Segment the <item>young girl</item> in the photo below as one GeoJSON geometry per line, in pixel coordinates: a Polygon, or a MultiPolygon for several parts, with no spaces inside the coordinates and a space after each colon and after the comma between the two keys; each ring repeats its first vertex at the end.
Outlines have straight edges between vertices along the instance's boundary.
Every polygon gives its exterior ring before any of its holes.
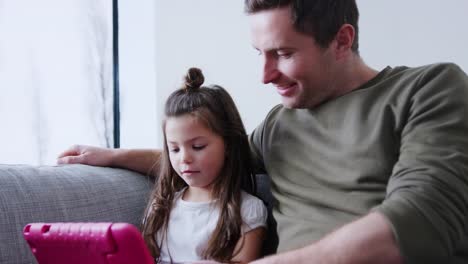
{"type": "Polygon", "coordinates": [[[199,69],[191,68],[186,75],[184,86],[170,95],[165,106],[165,119],[162,126],[165,143],[160,163],[160,172],[149,204],[146,211],[142,229],[144,238],[157,263],[183,263],[210,260],[221,262],[248,262],[260,257],[267,219],[267,211],[262,201],[248,193],[254,191],[255,183],[251,169],[249,144],[244,127],[236,107],[230,96],[221,86],[201,87],[204,77],[199,69]]]}

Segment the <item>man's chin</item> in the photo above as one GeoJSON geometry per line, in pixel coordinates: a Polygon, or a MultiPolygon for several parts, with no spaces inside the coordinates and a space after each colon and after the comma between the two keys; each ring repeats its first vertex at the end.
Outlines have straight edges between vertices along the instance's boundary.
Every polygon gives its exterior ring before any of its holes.
{"type": "Polygon", "coordinates": [[[292,98],[284,98],[283,96],[282,100],[282,104],[285,108],[292,109],[302,109],[307,107],[303,106],[298,102],[292,98]]]}
{"type": "Polygon", "coordinates": [[[296,98],[286,97],[282,97],[282,104],[285,108],[292,109],[312,109],[317,107],[327,102],[329,100],[320,100],[322,101],[312,100],[307,101],[305,100],[299,100],[296,98]]]}

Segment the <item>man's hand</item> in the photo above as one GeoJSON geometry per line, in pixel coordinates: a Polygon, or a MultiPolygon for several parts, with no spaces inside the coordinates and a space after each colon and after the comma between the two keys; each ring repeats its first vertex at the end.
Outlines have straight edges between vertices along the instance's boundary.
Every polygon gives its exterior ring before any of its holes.
{"type": "Polygon", "coordinates": [[[67,150],[60,154],[57,160],[57,164],[84,164],[93,166],[112,167],[122,168],[138,172],[145,175],[156,176],[159,169],[159,162],[161,154],[161,150],[141,149],[112,149],[81,145],[74,145],[67,150]]]}
{"type": "Polygon", "coordinates": [[[267,257],[253,262],[248,262],[251,264],[275,264],[296,263],[314,263],[318,264],[321,263],[325,263],[316,258],[312,260],[306,256],[302,256],[303,252],[302,250],[293,250],[295,251],[290,251],[272,256],[267,257]],[[313,262],[308,262],[311,261],[313,262]]]}
{"type": "Polygon", "coordinates": [[[221,263],[216,261],[208,260],[201,260],[203,261],[198,261],[192,262],[189,264],[223,264],[221,263]]]}
{"type": "Polygon", "coordinates": [[[91,146],[81,145],[74,145],[59,155],[57,160],[57,164],[85,164],[95,166],[112,166],[112,163],[114,155],[118,150],[114,149],[103,148],[91,146]]]}

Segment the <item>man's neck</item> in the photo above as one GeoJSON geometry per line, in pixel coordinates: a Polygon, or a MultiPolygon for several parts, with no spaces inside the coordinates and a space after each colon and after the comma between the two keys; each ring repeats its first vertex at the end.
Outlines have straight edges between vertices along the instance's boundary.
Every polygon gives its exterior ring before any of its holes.
{"type": "Polygon", "coordinates": [[[347,61],[343,68],[342,73],[343,78],[340,79],[344,82],[339,86],[342,87],[339,94],[342,95],[348,93],[359,88],[366,83],[377,76],[378,71],[368,66],[362,59],[359,55],[355,54],[347,61]]]}

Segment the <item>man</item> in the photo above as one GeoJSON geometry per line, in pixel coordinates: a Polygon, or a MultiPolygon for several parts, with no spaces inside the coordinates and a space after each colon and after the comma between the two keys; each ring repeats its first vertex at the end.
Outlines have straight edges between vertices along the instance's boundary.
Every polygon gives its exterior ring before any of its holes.
{"type": "MultiPolygon", "coordinates": [[[[282,105],[276,106],[250,136],[251,147],[258,171],[268,173],[272,181],[272,191],[279,204],[273,209],[278,226],[279,254],[254,262],[259,264],[276,263],[466,263],[468,259],[468,177],[468,98],[468,77],[454,64],[436,64],[418,68],[388,67],[378,72],[367,66],[358,55],[358,11],[354,0],[245,0],[245,7],[250,21],[253,44],[263,58],[263,83],[273,83],[282,99],[282,105]]],[[[157,151],[135,150],[111,150],[77,146],[61,155],[60,163],[86,163],[94,165],[123,167],[147,173],[159,155],[157,151]]]]}

